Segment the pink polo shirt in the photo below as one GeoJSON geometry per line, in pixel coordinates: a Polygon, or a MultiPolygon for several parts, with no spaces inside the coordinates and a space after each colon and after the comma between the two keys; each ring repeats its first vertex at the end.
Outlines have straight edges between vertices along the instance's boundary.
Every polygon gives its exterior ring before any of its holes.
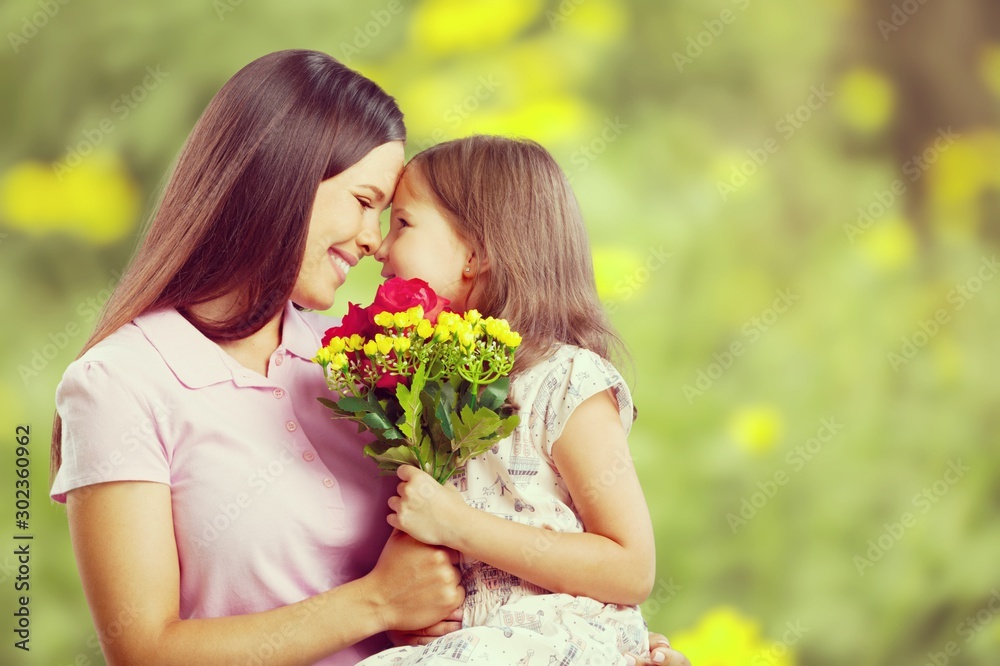
{"type": "MultiPolygon", "coordinates": [[[[270,358],[267,378],[243,367],[173,309],[144,314],[96,345],[67,369],[56,392],[57,409],[63,420],[62,461],[51,496],[62,503],[68,490],[107,481],[148,481],[169,484],[180,567],[180,615],[182,619],[248,614],[290,604],[363,576],[372,569],[389,534],[386,503],[396,487],[395,477],[379,477],[375,465],[361,454],[364,442],[353,424],[331,420],[329,411],[315,399],[329,394],[320,368],[310,360],[320,345],[322,331],[335,322],[318,314],[297,312],[289,302],[284,311],[281,344],[270,358]]],[[[389,645],[380,634],[318,663],[351,665],[389,645]]],[[[280,647],[281,636],[263,637],[259,652],[245,655],[248,664],[280,647]]]]}

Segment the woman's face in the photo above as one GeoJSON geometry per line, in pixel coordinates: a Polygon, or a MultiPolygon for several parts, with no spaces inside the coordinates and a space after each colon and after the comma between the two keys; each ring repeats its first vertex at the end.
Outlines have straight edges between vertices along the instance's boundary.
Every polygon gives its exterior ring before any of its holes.
{"type": "Polygon", "coordinates": [[[390,201],[403,166],[404,150],[402,142],[394,141],[377,147],[356,163],[341,173],[320,183],[312,209],[303,261],[290,299],[302,307],[324,311],[333,305],[336,289],[344,282],[349,271],[362,256],[371,255],[379,248],[381,239],[379,217],[390,201]]]}
{"type": "Polygon", "coordinates": [[[472,250],[458,235],[453,226],[433,203],[433,198],[420,175],[412,167],[405,170],[393,197],[389,232],[375,256],[383,265],[381,275],[386,278],[399,277],[407,279],[416,278],[425,280],[435,292],[451,301],[450,307],[459,311],[467,308],[473,270],[477,268],[472,250]]]}

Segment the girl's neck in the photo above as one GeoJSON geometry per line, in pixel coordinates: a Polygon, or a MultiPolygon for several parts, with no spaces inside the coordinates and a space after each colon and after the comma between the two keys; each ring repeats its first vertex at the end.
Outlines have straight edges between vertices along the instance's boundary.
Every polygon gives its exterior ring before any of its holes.
{"type": "MultiPolygon", "coordinates": [[[[260,329],[247,337],[236,340],[217,342],[218,346],[230,356],[243,366],[266,377],[270,357],[280,344],[281,338],[281,328],[283,311],[281,311],[260,329]]],[[[222,321],[231,315],[235,309],[235,299],[231,296],[224,296],[202,304],[191,306],[190,311],[198,318],[209,321],[222,321]]]]}

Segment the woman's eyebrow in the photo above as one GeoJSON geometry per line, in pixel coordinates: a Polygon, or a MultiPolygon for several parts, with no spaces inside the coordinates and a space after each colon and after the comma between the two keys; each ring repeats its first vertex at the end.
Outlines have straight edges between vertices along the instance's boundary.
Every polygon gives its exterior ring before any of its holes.
{"type": "Polygon", "coordinates": [[[384,192],[378,187],[374,185],[368,184],[364,184],[359,187],[367,188],[371,190],[375,196],[376,202],[380,203],[386,200],[386,196],[384,192]]]}

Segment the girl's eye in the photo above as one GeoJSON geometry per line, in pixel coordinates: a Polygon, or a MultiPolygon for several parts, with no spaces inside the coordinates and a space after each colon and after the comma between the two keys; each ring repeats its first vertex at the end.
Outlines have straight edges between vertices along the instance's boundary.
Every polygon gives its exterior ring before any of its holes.
{"type": "Polygon", "coordinates": [[[356,197],[356,199],[363,209],[369,209],[373,208],[370,201],[367,200],[360,197],[356,197]]]}
{"type": "Polygon", "coordinates": [[[401,218],[397,218],[398,224],[400,228],[405,228],[410,226],[410,225],[405,219],[401,218]]]}

